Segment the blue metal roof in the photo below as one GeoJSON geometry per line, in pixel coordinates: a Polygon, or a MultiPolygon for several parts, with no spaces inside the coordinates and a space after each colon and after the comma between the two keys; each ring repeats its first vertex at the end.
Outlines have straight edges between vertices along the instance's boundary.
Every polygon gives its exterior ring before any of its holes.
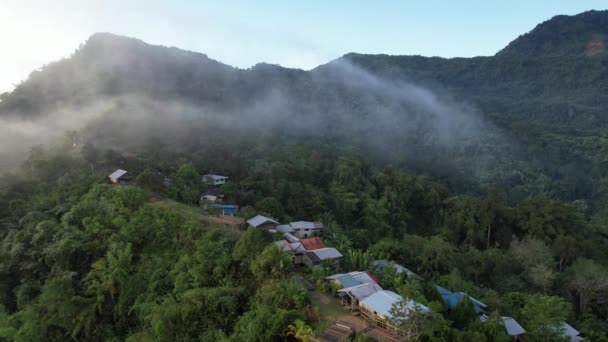
{"type": "MultiPolygon", "coordinates": [[[[462,298],[466,297],[466,294],[462,292],[452,292],[440,286],[436,286],[437,291],[439,292],[447,306],[450,310],[455,308],[462,298]]],[[[476,298],[469,297],[474,306],[475,312],[479,312],[487,306],[483,303],[475,299],[476,298]]]]}
{"type": "Polygon", "coordinates": [[[349,274],[344,274],[337,277],[336,280],[340,282],[341,285],[345,288],[355,286],[360,284],[360,282],[349,274]]]}

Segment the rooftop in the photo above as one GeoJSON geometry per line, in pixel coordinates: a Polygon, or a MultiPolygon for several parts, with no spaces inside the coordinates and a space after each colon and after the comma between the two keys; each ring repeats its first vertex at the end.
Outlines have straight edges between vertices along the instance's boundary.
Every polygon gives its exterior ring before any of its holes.
{"type": "MultiPolygon", "coordinates": [[[[440,286],[436,286],[437,291],[439,292],[442,297],[443,301],[445,302],[448,307],[448,309],[452,309],[456,307],[460,300],[468,295],[462,292],[453,292],[447,289],[440,286]]],[[[476,312],[480,312],[483,309],[487,307],[484,303],[474,298],[469,296],[469,298],[473,304],[476,312]]]]}
{"type": "Polygon", "coordinates": [[[513,318],[504,316],[506,317],[502,317],[502,321],[509,336],[516,336],[521,335],[526,333],[525,329],[513,318]]]}
{"type": "Polygon", "coordinates": [[[302,221],[298,221],[294,222],[291,222],[290,225],[293,229],[319,229],[323,228],[323,227],[322,223],[318,222],[302,221]]]}
{"type": "Polygon", "coordinates": [[[308,253],[312,253],[317,256],[319,260],[334,259],[340,258],[343,256],[337,249],[333,248],[329,248],[325,247],[327,248],[316,249],[318,250],[309,251],[308,253]]]}
{"type": "Polygon", "coordinates": [[[311,238],[303,239],[301,241],[303,245],[306,250],[315,250],[323,248],[325,248],[325,246],[323,242],[320,238],[316,237],[311,238]]]}
{"type": "Polygon", "coordinates": [[[368,308],[369,310],[373,311],[377,314],[386,318],[391,318],[390,309],[392,308],[393,304],[403,299],[401,296],[391,291],[385,290],[381,290],[372,294],[360,302],[361,305],[368,308]]]}
{"type": "Polygon", "coordinates": [[[109,177],[109,178],[114,179],[118,179],[123,176],[128,172],[126,171],[121,169],[117,169],[117,170],[110,174],[109,177]]]}
{"type": "Polygon", "coordinates": [[[206,179],[217,180],[224,180],[229,178],[230,177],[220,175],[212,174],[206,174],[202,176],[206,179]]]}
{"type": "Polygon", "coordinates": [[[366,283],[360,284],[354,286],[348,287],[338,290],[338,292],[351,294],[350,295],[360,301],[368,297],[377,292],[383,290],[380,286],[374,283],[366,283]]]}
{"type": "Polygon", "coordinates": [[[258,215],[248,220],[247,221],[248,224],[254,227],[257,227],[264,224],[270,223],[274,224],[278,224],[278,222],[271,218],[260,215],[258,215]]]}
{"type": "Polygon", "coordinates": [[[294,229],[288,224],[281,224],[276,227],[276,230],[285,233],[293,233],[294,231],[294,229]]]}

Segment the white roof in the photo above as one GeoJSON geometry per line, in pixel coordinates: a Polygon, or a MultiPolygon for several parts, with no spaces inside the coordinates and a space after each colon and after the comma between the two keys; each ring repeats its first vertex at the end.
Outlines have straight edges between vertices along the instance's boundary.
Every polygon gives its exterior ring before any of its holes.
{"type": "Polygon", "coordinates": [[[258,215],[248,220],[247,221],[248,224],[254,227],[257,227],[263,224],[267,223],[271,223],[278,224],[278,222],[272,219],[261,215],[258,215]]]}
{"type": "Polygon", "coordinates": [[[276,227],[277,231],[280,231],[284,233],[290,233],[294,232],[294,229],[288,224],[281,224],[276,227]]]}
{"type": "Polygon", "coordinates": [[[290,225],[293,229],[319,229],[323,227],[321,223],[317,222],[303,221],[297,221],[295,222],[291,222],[290,225]]]}
{"type": "Polygon", "coordinates": [[[285,233],[284,236],[287,241],[292,242],[300,242],[300,239],[289,233],[285,233]]]}
{"type": "Polygon", "coordinates": [[[314,253],[320,260],[333,259],[339,258],[343,256],[337,249],[329,247],[318,249],[311,251],[310,252],[310,253],[314,253]]]}
{"type": "Polygon", "coordinates": [[[364,299],[377,292],[383,290],[380,286],[375,283],[365,283],[354,286],[338,290],[340,292],[349,293],[353,297],[360,301],[364,299]]]}
{"type": "MultiPolygon", "coordinates": [[[[376,314],[388,319],[392,317],[390,313],[393,304],[403,299],[401,296],[391,291],[385,290],[381,290],[374,293],[360,302],[360,306],[361,305],[371,310],[376,312],[376,314]]],[[[408,311],[412,310],[417,309],[425,313],[430,311],[430,309],[423,305],[412,300],[408,300],[406,303],[406,307],[408,311]]]]}
{"type": "Polygon", "coordinates": [[[506,317],[502,317],[502,321],[509,336],[516,336],[521,335],[526,333],[525,329],[514,319],[512,317],[508,317],[504,316],[506,317]]]}
{"type": "Polygon", "coordinates": [[[227,179],[230,177],[220,175],[212,174],[205,174],[203,177],[207,179],[216,180],[222,180],[227,179]]]}
{"type": "Polygon", "coordinates": [[[391,291],[385,290],[381,290],[374,293],[360,302],[360,305],[365,307],[370,310],[375,312],[379,315],[388,318],[392,317],[389,311],[392,308],[393,304],[403,299],[401,296],[391,291]]]}
{"type": "Polygon", "coordinates": [[[109,177],[110,178],[116,180],[118,179],[127,173],[127,171],[121,169],[117,169],[117,170],[110,174],[109,177]]]}

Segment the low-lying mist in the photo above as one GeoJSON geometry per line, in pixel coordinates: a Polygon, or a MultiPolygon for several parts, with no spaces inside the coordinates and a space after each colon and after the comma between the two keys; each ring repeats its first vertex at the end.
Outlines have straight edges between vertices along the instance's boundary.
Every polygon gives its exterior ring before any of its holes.
{"type": "MultiPolygon", "coordinates": [[[[0,170],[7,170],[16,166],[26,158],[28,150],[35,145],[50,145],[65,137],[66,131],[78,131],[81,139],[102,148],[121,150],[138,150],[153,144],[179,150],[182,146],[196,144],[196,140],[207,141],[204,137],[223,133],[242,139],[273,141],[271,140],[296,139],[357,147],[379,162],[404,163],[414,167],[430,163],[450,164],[465,158],[473,161],[469,166],[472,171],[484,169],[496,162],[491,149],[498,145],[508,145],[507,140],[470,105],[426,88],[403,81],[398,82],[383,80],[341,59],[310,72],[286,85],[264,84],[263,90],[252,88],[253,94],[235,90],[227,96],[231,104],[202,102],[195,98],[171,97],[159,98],[131,88],[128,94],[89,96],[96,89],[107,89],[108,84],[91,84],[86,103],[79,99],[63,101],[61,106],[48,113],[40,113],[27,119],[6,115],[0,121],[0,170]]],[[[254,73],[254,69],[238,71],[242,79],[254,73]]],[[[164,79],[159,79],[166,87],[172,83],[164,79]]],[[[265,80],[251,80],[254,85],[265,80]]]]}

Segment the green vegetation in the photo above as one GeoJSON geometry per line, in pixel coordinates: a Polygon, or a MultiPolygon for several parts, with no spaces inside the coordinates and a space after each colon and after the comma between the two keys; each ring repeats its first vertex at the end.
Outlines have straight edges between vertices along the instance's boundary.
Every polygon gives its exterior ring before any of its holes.
{"type": "MultiPolygon", "coordinates": [[[[1,178],[2,265],[2,308],[0,332],[6,340],[125,339],[185,340],[200,339],[266,340],[297,335],[303,324],[316,326],[314,306],[321,314],[332,317],[339,314],[291,279],[291,258],[270,245],[271,237],[262,231],[250,230],[239,236],[220,230],[209,230],[201,220],[201,210],[174,191],[165,188],[162,194],[151,195],[146,187],[106,185],[102,175],[91,175],[89,163],[77,152],[34,151],[20,172],[1,178]]],[[[482,196],[456,195],[439,183],[392,168],[376,168],[355,153],[315,144],[279,146],[267,151],[268,157],[249,162],[250,156],[223,157],[226,168],[240,164],[242,177],[225,184],[228,201],[235,200],[251,212],[264,211],[282,221],[306,218],[323,220],[327,244],[338,246],[345,256],[342,271],[366,268],[371,259],[390,259],[407,266],[426,280],[420,282],[384,269],[379,275],[385,287],[434,308],[436,316],[415,335],[442,339],[491,338],[493,333],[464,306],[447,313],[431,284],[462,291],[487,303],[496,314],[512,316],[522,324],[534,340],[555,332],[560,322],[569,321],[585,333],[601,341],[608,332],[598,324],[607,318],[603,299],[608,289],[608,240],[595,225],[588,223],[575,206],[536,196],[511,206],[497,192],[482,196]]],[[[313,280],[341,270],[325,264],[306,271],[313,280]]],[[[166,160],[156,164],[152,158],[142,155],[151,171],[164,173],[166,160]]],[[[105,160],[93,161],[95,169],[104,169],[105,160]]],[[[174,178],[185,168],[174,168],[174,178]]]]}

